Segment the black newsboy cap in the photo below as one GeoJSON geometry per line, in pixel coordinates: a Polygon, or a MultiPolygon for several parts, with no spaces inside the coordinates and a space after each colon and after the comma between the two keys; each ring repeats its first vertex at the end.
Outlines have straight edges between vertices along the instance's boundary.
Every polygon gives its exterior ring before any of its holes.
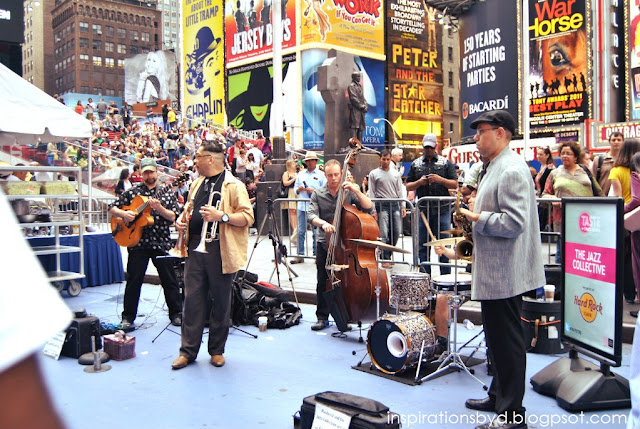
{"type": "Polygon", "coordinates": [[[497,127],[501,127],[511,132],[512,135],[515,135],[515,130],[516,126],[515,121],[508,111],[502,110],[496,110],[494,111],[484,112],[471,123],[470,127],[473,129],[477,129],[478,125],[482,123],[485,123],[493,125],[497,127]]]}

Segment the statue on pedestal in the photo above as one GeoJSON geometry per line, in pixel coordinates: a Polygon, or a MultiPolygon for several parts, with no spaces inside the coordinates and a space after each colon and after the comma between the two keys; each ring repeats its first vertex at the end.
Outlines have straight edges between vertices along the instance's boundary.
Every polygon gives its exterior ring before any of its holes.
{"type": "Polygon", "coordinates": [[[363,132],[365,127],[365,114],[368,110],[368,106],[366,101],[361,83],[361,74],[358,72],[353,72],[351,76],[352,80],[348,87],[349,109],[349,126],[352,131],[352,136],[362,141],[363,132]]]}

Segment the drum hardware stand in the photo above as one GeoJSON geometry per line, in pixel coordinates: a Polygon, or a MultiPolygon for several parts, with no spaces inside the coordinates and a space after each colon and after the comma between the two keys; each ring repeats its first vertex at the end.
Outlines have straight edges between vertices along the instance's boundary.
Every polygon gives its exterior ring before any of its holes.
{"type": "MultiPolygon", "coordinates": [[[[447,348],[446,357],[440,364],[436,371],[418,380],[418,376],[419,372],[416,373],[416,382],[420,384],[425,381],[432,379],[445,372],[451,368],[464,371],[470,376],[481,384],[484,390],[488,392],[488,386],[474,375],[474,372],[468,368],[462,359],[459,351],[462,347],[456,349],[457,341],[458,309],[464,300],[464,296],[458,294],[457,269],[457,263],[454,263],[454,293],[448,300],[450,314],[453,309],[453,317],[452,321],[453,327],[453,341],[451,341],[451,333],[449,333],[449,339],[447,348]]],[[[420,357],[420,361],[422,360],[424,348],[424,343],[423,341],[420,357]]]]}
{"type": "MultiPolygon", "coordinates": [[[[268,231],[268,237],[272,242],[274,257],[274,272],[276,273],[278,286],[281,290],[279,264],[282,263],[285,267],[288,274],[288,280],[294,295],[296,305],[300,307],[296,291],[293,284],[292,273],[297,277],[299,276],[293,271],[286,260],[287,252],[286,246],[282,242],[274,212],[273,201],[270,187],[267,192],[267,197],[266,201],[267,207],[267,211],[258,230],[256,241],[247,262],[241,282],[243,283],[254,253],[258,245],[267,220],[270,220],[274,231],[268,231]]],[[[270,279],[273,275],[273,271],[270,279]]]]}

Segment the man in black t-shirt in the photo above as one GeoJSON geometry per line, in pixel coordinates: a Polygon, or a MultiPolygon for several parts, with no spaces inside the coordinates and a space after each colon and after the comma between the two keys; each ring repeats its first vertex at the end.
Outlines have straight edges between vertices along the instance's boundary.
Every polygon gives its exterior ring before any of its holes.
{"type": "Polygon", "coordinates": [[[136,317],[141,288],[150,258],[158,272],[168,308],[170,321],[175,326],[180,326],[182,322],[182,302],[172,262],[167,259],[163,258],[172,246],[169,233],[169,227],[174,221],[179,212],[178,204],[174,193],[170,189],[158,191],[157,186],[158,175],[156,162],[152,159],[146,158],[141,161],[142,183],[122,193],[119,198],[109,210],[109,214],[123,219],[128,222],[133,222],[138,214],[133,210],[122,210],[126,206],[130,206],[136,196],[142,196],[148,198],[154,223],[145,227],[140,240],[135,246],[128,248],[127,274],[128,278],[125,290],[124,303],[124,309],[122,313],[122,322],[123,328],[129,328],[133,323],[136,317]]]}

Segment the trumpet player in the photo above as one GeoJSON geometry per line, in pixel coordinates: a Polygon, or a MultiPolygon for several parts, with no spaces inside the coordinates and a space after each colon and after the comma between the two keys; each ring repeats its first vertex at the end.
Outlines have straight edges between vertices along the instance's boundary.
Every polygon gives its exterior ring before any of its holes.
{"type": "Polygon", "coordinates": [[[236,272],[246,265],[249,226],[254,223],[254,215],[245,186],[225,169],[224,150],[216,142],[204,141],[196,152],[195,165],[200,177],[191,186],[188,199],[189,205],[176,222],[177,230],[187,232],[188,252],[185,268],[185,293],[179,357],[172,363],[172,369],[180,369],[195,361],[200,347],[209,299],[212,304],[208,316],[209,324],[208,349],[212,365],[220,367],[225,364],[224,352],[231,318],[232,282],[236,272]]]}

